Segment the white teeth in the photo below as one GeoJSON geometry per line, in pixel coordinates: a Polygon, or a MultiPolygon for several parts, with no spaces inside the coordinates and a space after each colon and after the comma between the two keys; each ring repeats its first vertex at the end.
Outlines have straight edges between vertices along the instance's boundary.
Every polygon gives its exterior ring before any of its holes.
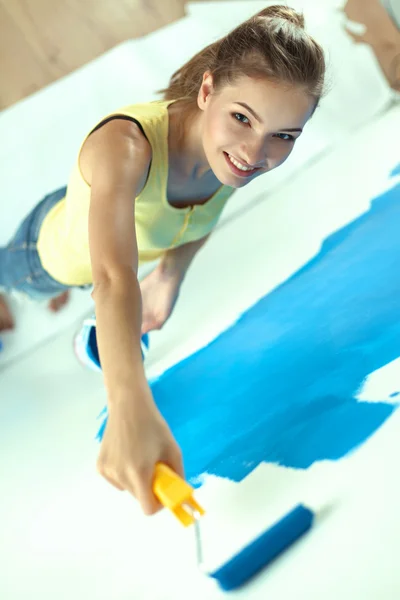
{"type": "Polygon", "coordinates": [[[245,167],[230,155],[228,153],[228,156],[231,162],[239,169],[243,171],[248,171],[255,170],[251,167],[245,167]]]}

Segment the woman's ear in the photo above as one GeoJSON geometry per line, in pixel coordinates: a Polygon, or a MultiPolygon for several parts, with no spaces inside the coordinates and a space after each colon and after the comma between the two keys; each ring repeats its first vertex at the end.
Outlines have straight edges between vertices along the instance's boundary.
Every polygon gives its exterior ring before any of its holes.
{"type": "Polygon", "coordinates": [[[213,77],[211,73],[207,71],[203,75],[202,83],[199,90],[197,102],[198,106],[201,110],[205,110],[207,104],[214,90],[213,83],[213,77]]]}

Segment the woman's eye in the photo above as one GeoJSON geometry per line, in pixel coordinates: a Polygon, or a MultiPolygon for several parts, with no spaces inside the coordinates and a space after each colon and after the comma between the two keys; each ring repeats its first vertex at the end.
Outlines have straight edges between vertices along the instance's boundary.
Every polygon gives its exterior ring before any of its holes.
{"type": "Polygon", "coordinates": [[[291,135],[286,133],[277,133],[279,134],[275,134],[275,138],[276,137],[285,141],[293,141],[295,140],[294,136],[291,135]]]}
{"type": "Polygon", "coordinates": [[[236,120],[241,122],[245,124],[249,124],[250,122],[248,118],[244,115],[240,113],[234,113],[233,115],[236,120]]]}

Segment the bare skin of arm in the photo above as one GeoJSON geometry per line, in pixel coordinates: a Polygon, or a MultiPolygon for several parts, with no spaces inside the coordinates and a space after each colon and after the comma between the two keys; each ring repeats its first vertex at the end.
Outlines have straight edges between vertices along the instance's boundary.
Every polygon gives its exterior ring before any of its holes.
{"type": "Polygon", "coordinates": [[[85,143],[81,153],[80,164],[84,176],[91,186],[91,200],[89,216],[89,239],[94,289],[92,295],[96,305],[97,336],[109,406],[109,417],[98,460],[98,468],[101,474],[118,489],[129,491],[138,499],[145,514],[155,513],[160,507],[152,492],[152,484],[155,462],[165,462],[183,476],[183,470],[181,453],[166,423],[157,409],[144,373],[140,345],[142,318],[142,303],[140,287],[137,277],[138,259],[134,214],[134,199],[144,186],[151,158],[151,147],[134,123],[123,120],[115,120],[108,123],[91,135],[85,143]]]}

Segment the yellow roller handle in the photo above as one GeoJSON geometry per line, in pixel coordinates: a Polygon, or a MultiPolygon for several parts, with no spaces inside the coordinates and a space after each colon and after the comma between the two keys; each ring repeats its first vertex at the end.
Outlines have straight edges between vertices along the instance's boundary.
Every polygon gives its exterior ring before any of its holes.
{"type": "Polygon", "coordinates": [[[194,490],[189,484],[170,468],[166,465],[162,463],[156,463],[153,485],[153,491],[161,504],[172,512],[184,526],[188,526],[192,524],[196,521],[197,517],[205,513],[204,509],[197,503],[193,496],[194,490]]]}

